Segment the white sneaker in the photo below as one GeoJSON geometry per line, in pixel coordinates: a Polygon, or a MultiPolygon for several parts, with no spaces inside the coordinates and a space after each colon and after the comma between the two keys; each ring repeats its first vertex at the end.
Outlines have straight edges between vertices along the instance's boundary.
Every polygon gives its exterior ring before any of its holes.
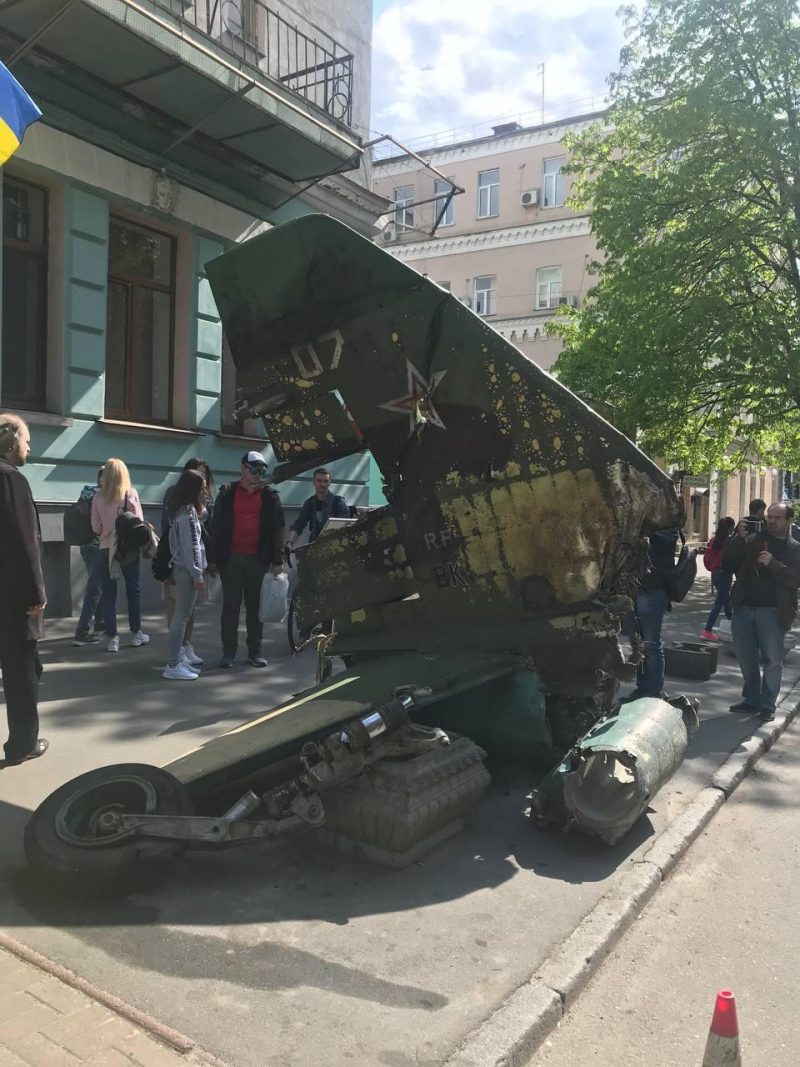
{"type": "Polygon", "coordinates": [[[180,662],[175,666],[167,666],[163,672],[162,677],[169,680],[195,680],[200,676],[185,663],[180,662]]]}
{"type": "Polygon", "coordinates": [[[150,640],[149,636],[141,631],[139,631],[133,634],[130,642],[131,646],[138,647],[147,644],[150,640]]]}
{"type": "Polygon", "coordinates": [[[110,638],[107,644],[106,652],[113,653],[118,653],[120,647],[119,636],[115,636],[110,638]]]}
{"type": "Polygon", "coordinates": [[[199,666],[203,664],[203,659],[197,655],[192,645],[188,642],[183,646],[182,653],[184,658],[191,666],[199,666]]]}

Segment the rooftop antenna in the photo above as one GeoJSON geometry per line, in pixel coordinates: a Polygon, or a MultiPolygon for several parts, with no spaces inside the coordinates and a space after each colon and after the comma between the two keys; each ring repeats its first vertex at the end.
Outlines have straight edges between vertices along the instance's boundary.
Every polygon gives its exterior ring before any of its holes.
{"type": "Polygon", "coordinates": [[[542,62],[537,65],[536,72],[541,78],[541,124],[544,125],[545,121],[545,63],[542,62]]]}

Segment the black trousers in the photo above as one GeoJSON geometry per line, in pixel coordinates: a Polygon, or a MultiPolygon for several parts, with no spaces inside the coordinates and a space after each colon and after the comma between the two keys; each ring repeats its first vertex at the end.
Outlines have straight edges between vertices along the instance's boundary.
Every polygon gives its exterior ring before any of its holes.
{"type": "Polygon", "coordinates": [[[30,753],[37,742],[39,729],[38,709],[39,681],[42,669],[36,641],[12,638],[0,633],[0,666],[2,670],[4,695],[7,713],[9,736],[4,748],[6,759],[17,759],[30,753]]]}
{"type": "Polygon", "coordinates": [[[242,598],[245,602],[248,655],[253,656],[260,654],[263,635],[263,628],[259,616],[261,587],[267,567],[255,556],[233,554],[220,570],[223,596],[221,619],[221,636],[224,655],[235,655],[237,650],[239,624],[242,598]]]}

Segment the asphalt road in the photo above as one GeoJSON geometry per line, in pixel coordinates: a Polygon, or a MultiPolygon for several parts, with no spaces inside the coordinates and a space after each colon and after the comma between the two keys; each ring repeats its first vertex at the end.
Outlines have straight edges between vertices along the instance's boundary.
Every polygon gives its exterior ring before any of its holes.
{"type": "MultiPolygon", "coordinates": [[[[403,871],[386,870],[321,849],[310,834],[227,854],[191,853],[162,888],[115,903],[67,904],[30,881],[21,849],[21,833],[31,810],[58,784],[91,767],[132,760],[160,764],[279,702],[310,682],[312,658],[289,659],[279,626],[271,630],[270,667],[262,672],[243,667],[184,684],[161,681],[166,639],[110,657],[93,649],[71,649],[63,622],[42,648],[47,667],[42,690],[43,732],[54,744],[47,758],[0,774],[0,927],[79,974],[191,1036],[235,1067],[351,1067],[352,1063],[393,1067],[440,1063],[458,1041],[520,985],[602,896],[613,873],[631,862],[706,783],[719,764],[759,723],[727,712],[741,685],[735,661],[724,659],[709,683],[669,683],[671,692],[695,692],[702,697],[702,723],[683,766],[629,835],[613,850],[577,834],[565,836],[537,832],[525,817],[531,775],[509,766],[492,766],[493,783],[467,830],[403,871]]],[[[668,621],[674,636],[698,634],[708,603],[707,582],[668,621]]],[[[196,647],[217,651],[213,607],[203,613],[196,647]]],[[[800,654],[792,654],[784,678],[787,687],[800,677],[800,654]]]]}
{"type": "Polygon", "coordinates": [[[797,1024],[797,984],[800,955],[800,838],[797,832],[797,809],[800,792],[800,725],[796,722],[769,752],[705,831],[608,960],[576,1005],[530,1063],[530,1067],[622,1067],[696,1065],[701,1064],[717,990],[728,987],[736,995],[743,1063],[766,1067],[795,1067],[800,1061],[800,1029],[797,1024]]]}

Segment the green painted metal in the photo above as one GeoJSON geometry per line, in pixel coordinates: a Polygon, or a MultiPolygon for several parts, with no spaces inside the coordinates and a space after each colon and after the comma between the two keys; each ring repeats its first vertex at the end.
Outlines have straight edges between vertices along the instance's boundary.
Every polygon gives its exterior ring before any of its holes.
{"type": "Polygon", "coordinates": [[[338,724],[366,714],[375,706],[390,698],[398,687],[428,687],[432,692],[417,694],[415,719],[436,718],[436,709],[472,690],[519,672],[519,662],[515,657],[495,656],[474,657],[468,664],[461,655],[438,656],[410,653],[400,656],[381,656],[365,660],[362,666],[350,669],[275,708],[268,710],[166,766],[168,770],[198,793],[204,793],[288,760],[296,760],[301,746],[305,741],[324,737],[338,724]]]}
{"type": "Polygon", "coordinates": [[[446,292],[339,223],[325,216],[309,216],[276,228],[208,263],[207,270],[238,370],[246,414],[261,416],[279,459],[278,478],[369,448],[383,475],[389,506],[351,527],[323,537],[304,552],[299,569],[299,617],[306,622],[336,617],[336,651],[351,654],[407,649],[517,652],[529,656],[548,693],[590,695],[628,674],[618,641],[619,620],[636,585],[649,529],[679,524],[683,513],[670,479],[628,440],[446,292]]]}
{"type": "Polygon", "coordinates": [[[674,704],[655,698],[642,698],[621,705],[617,712],[594,725],[560,763],[545,778],[533,798],[533,810],[542,821],[567,827],[574,825],[599,837],[609,844],[614,844],[630,829],[665,783],[672,777],[685,756],[689,741],[698,724],[697,706],[684,698],[674,704]]]}

